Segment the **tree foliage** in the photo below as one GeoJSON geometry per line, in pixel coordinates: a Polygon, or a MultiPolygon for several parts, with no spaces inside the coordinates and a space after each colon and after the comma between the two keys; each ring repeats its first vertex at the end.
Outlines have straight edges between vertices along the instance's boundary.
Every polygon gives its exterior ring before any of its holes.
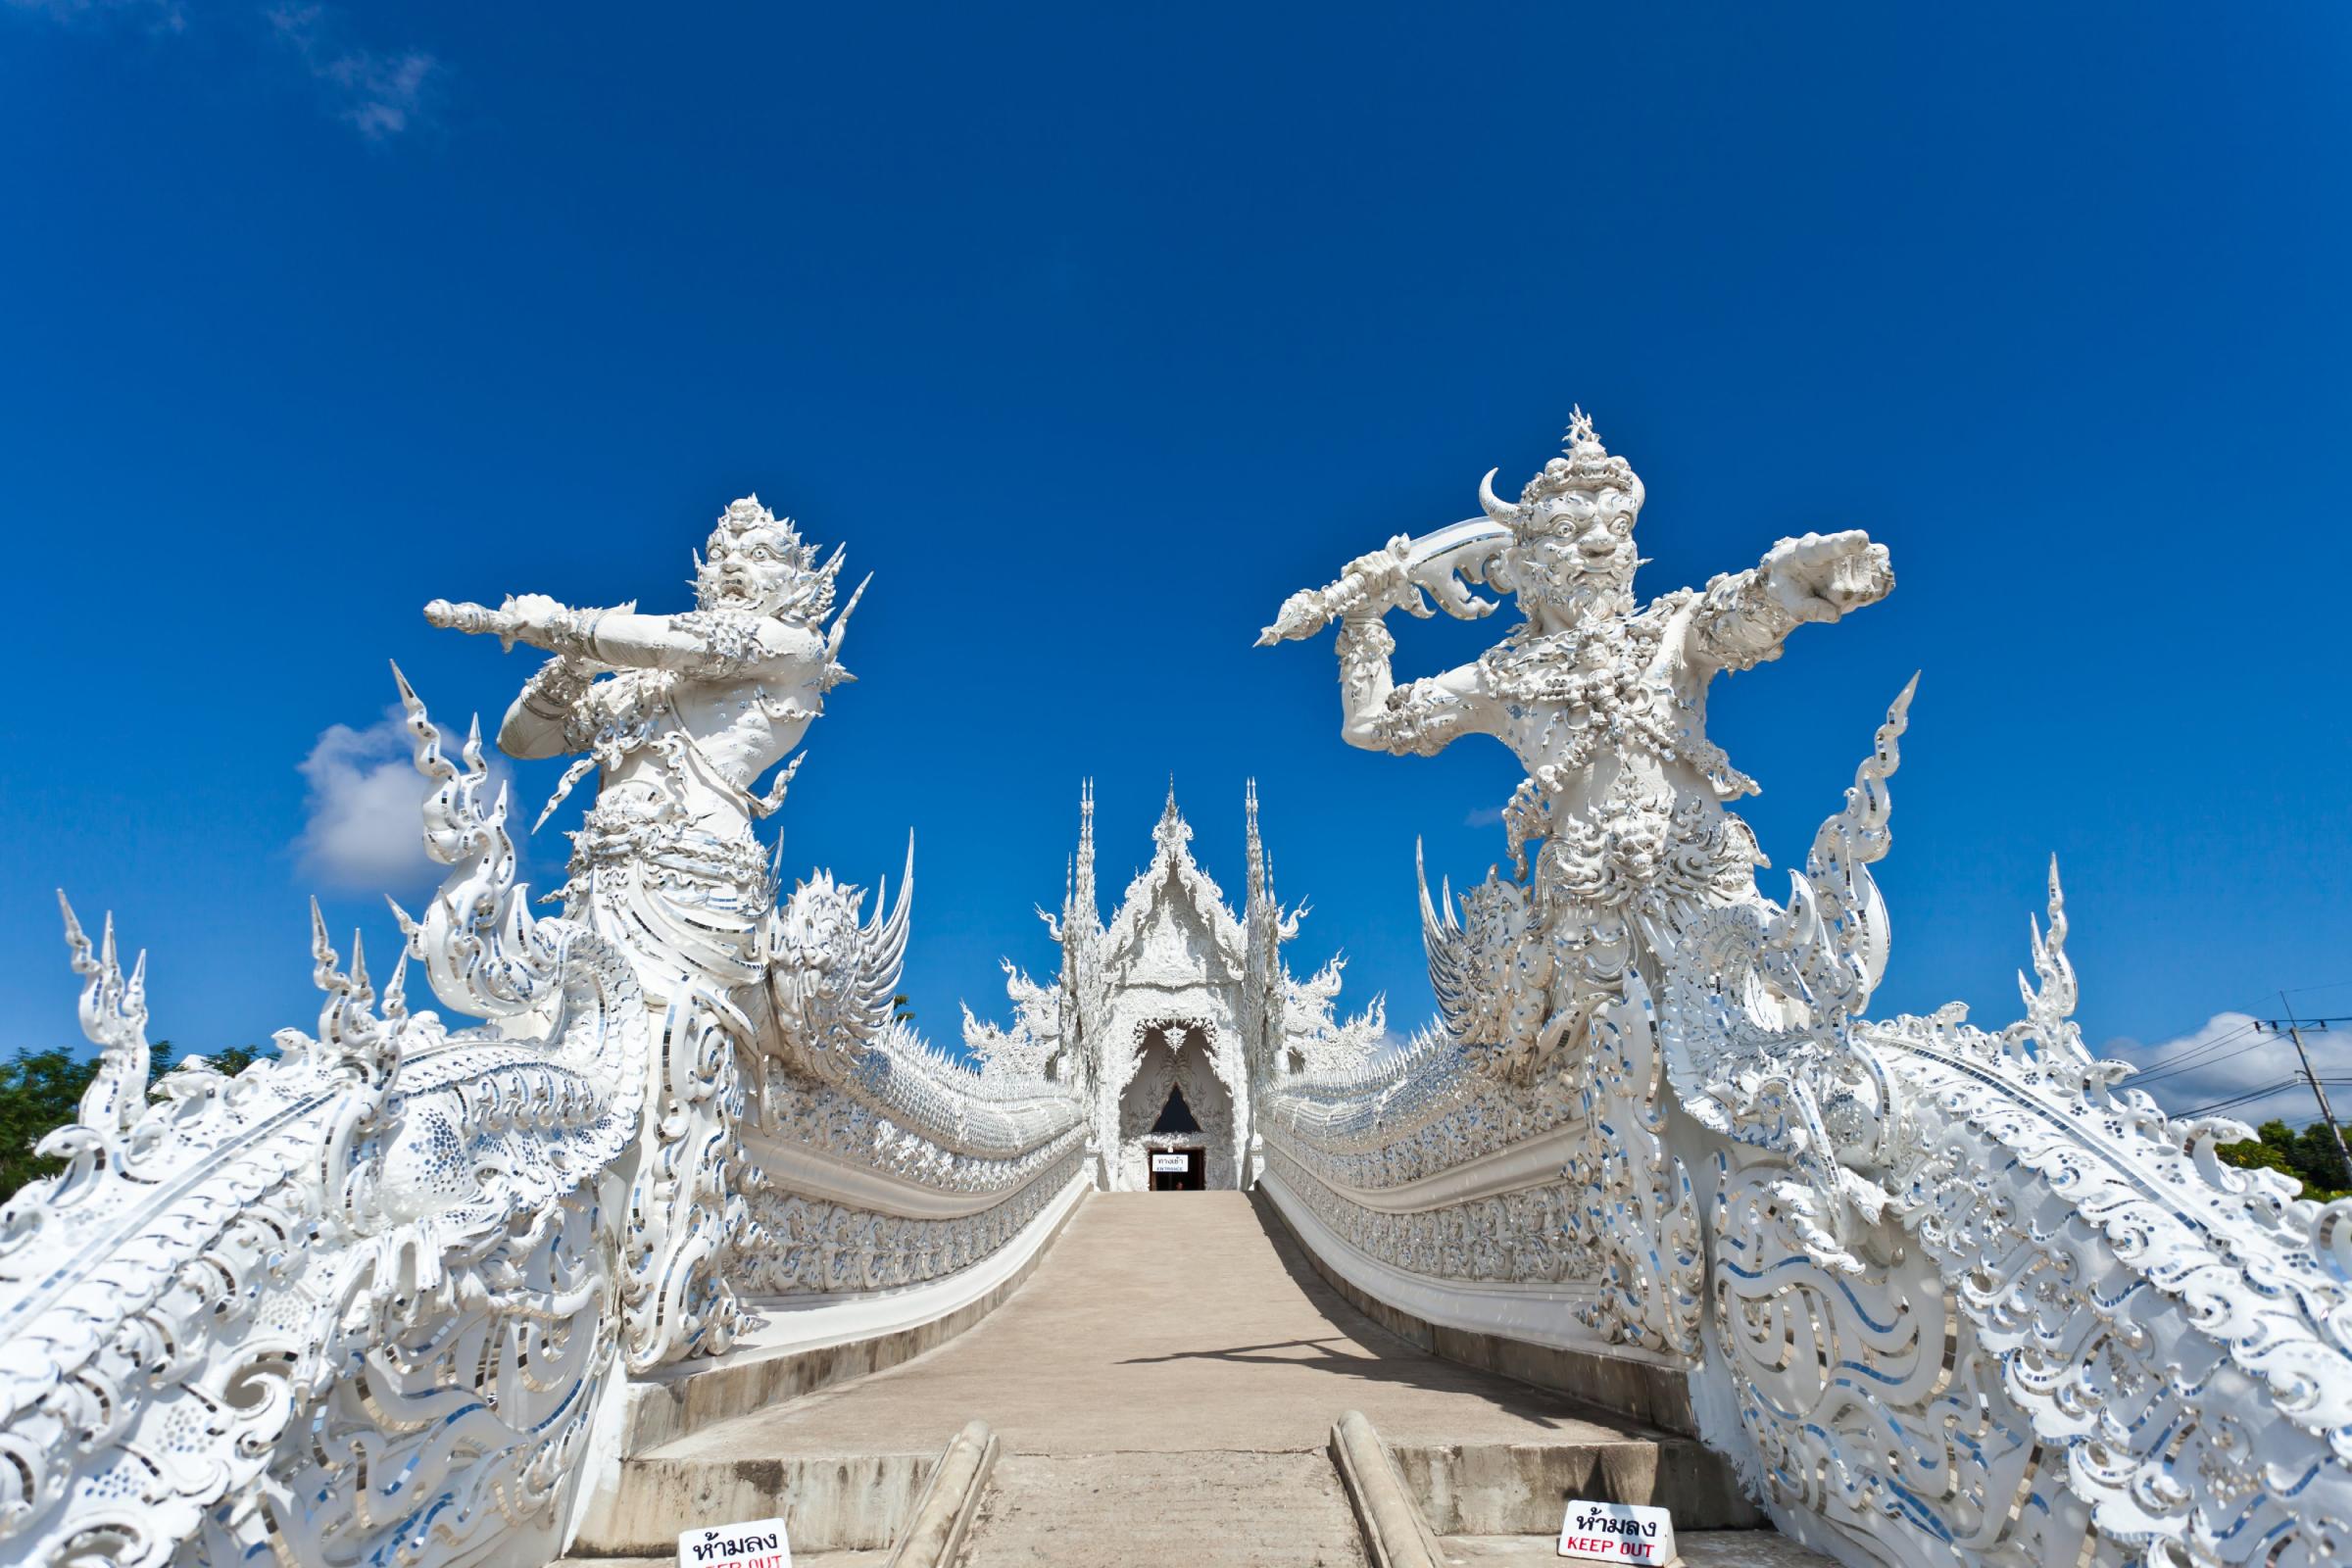
{"type": "MultiPolygon", "coordinates": [[[[97,1057],[78,1057],[61,1048],[30,1053],[20,1048],[12,1059],[0,1060],[0,1200],[33,1180],[53,1176],[63,1169],[63,1161],[36,1155],[33,1149],[52,1130],[75,1121],[80,1099],[96,1073],[97,1057]]],[[[233,1075],[255,1060],[259,1053],[251,1047],[232,1047],[204,1057],[217,1070],[233,1075]]],[[[158,1078],[177,1065],[168,1040],[152,1047],[151,1071],[158,1078]]]]}
{"type": "Polygon", "coordinates": [[[2352,1171],[2348,1171],[2326,1125],[2316,1122],[2297,1131],[2282,1120],[2275,1119],[2262,1123],[2254,1139],[2220,1147],[2218,1153],[2223,1162],[2241,1168],[2268,1168],[2296,1178],[2304,1184],[2303,1197],[2322,1202],[2352,1194],[2352,1171]]]}

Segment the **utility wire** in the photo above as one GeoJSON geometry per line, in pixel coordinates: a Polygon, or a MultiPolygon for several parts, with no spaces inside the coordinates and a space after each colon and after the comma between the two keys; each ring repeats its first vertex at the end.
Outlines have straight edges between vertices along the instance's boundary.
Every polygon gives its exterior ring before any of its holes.
{"type": "Polygon", "coordinates": [[[2168,1072],[2180,1066],[2205,1059],[2253,1029],[2253,1020],[2249,1020],[2215,1039],[2187,1047],[2172,1054],[2151,1060],[2137,1077],[2141,1080],[2168,1072]]]}
{"type": "Polygon", "coordinates": [[[2299,1075],[2291,1075],[2259,1087],[2247,1090],[2194,1108],[2181,1114],[2195,1116],[2226,1108],[2246,1102],[2260,1099],[2294,1087],[2305,1082],[2299,1075]]]}
{"type": "MultiPolygon", "coordinates": [[[[2249,1034],[2261,1032],[2260,1020],[2250,1020],[2180,1054],[2162,1059],[2131,1080],[2135,1087],[2143,1087],[2207,1063],[2228,1053],[2234,1043],[2249,1034]]],[[[2276,1042],[2264,1041],[2259,1045],[2268,1045],[2276,1042]]]]}

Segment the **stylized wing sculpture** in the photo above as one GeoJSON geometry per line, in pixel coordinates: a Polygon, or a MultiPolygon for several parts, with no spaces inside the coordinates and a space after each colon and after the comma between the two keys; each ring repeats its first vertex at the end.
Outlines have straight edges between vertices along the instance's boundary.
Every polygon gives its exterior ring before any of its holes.
{"type": "Polygon", "coordinates": [[[1449,881],[1443,881],[1438,904],[1434,905],[1427,885],[1423,846],[1416,840],[1416,872],[1420,905],[1422,935],[1430,979],[1446,1031],[1465,1043],[1480,1039],[1479,1021],[1494,1011],[1490,999],[1481,998],[1478,969],[1471,956],[1469,937],[1456,918],[1449,881]]]}
{"type": "Polygon", "coordinates": [[[864,1051],[882,1041],[890,1028],[899,992],[911,917],[913,844],[910,834],[902,890],[894,906],[888,900],[886,883],[877,887],[872,918],[861,922],[864,890],[819,871],[798,887],[772,919],[767,986],[780,1035],[777,1054],[827,1081],[838,1081],[864,1051]]]}

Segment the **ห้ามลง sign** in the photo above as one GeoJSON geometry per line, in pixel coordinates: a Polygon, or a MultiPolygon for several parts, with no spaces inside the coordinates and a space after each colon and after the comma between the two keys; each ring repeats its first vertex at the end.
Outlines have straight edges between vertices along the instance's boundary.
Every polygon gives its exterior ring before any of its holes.
{"type": "Polygon", "coordinates": [[[1574,1500],[1567,1505],[1557,1554],[1582,1560],[1651,1565],[1662,1568],[1678,1559],[1671,1517],[1668,1509],[1620,1503],[1574,1500]]]}
{"type": "Polygon", "coordinates": [[[699,1528],[683,1532],[678,1537],[678,1568],[792,1568],[784,1521],[778,1517],[715,1527],[699,1528]]]}

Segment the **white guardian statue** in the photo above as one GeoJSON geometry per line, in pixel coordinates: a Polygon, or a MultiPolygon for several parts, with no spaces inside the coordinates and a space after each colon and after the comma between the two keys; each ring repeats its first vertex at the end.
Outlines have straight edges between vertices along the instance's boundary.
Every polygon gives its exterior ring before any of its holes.
{"type": "MultiPolygon", "coordinates": [[[[635,1364],[647,1367],[679,1354],[723,1352],[741,1325],[723,1254],[744,1227],[741,1149],[732,1132],[743,1111],[743,1064],[755,1059],[757,997],[771,952],[796,956],[810,898],[779,922],[767,855],[751,826],[781,807],[794,767],[782,768],[764,796],[752,786],[796,747],[832,688],[851,677],[836,660],[857,595],[829,627],[841,552],[826,561],[754,496],[730,504],[696,561],[696,610],[676,615],[640,614],[634,607],[572,609],[541,594],[510,598],[499,610],[437,600],[425,610],[430,622],[552,653],[511,707],[498,735],[500,749],[519,759],[578,756],[541,814],[542,821],[589,769],[602,769],[598,797],[573,840],[564,914],[630,952],[650,1008],[659,1011],[660,1111],[632,1205],[650,1268],[630,1296],[635,1364]]],[[[903,883],[901,915],[865,957],[864,1032],[886,1022],[906,933],[903,883]]],[[[806,974],[788,964],[770,992],[796,1023],[810,1000],[806,974]]],[[[845,1043],[823,1027],[792,1036],[823,1049],[845,1043]]]]}
{"type": "Polygon", "coordinates": [[[1586,1367],[1590,1391],[1640,1390],[1642,1414],[1694,1429],[1729,1456],[1785,1531],[1852,1564],[2254,1564],[2317,1568],[2352,1546],[2352,1200],[2322,1208],[2274,1172],[2229,1168],[2214,1151],[2249,1131],[2225,1119],[2171,1119],[2082,1044],[2054,867],[2047,933],[2034,930],[2024,1019],[1994,1034],[1969,1026],[1960,1007],[1875,1023],[1861,1016],[1887,959],[1887,915],[1868,868],[1889,849],[1887,786],[1912,691],[1899,695],[1841,809],[1823,824],[1783,904],[1756,889],[1756,841],[1725,805],[1755,789],[1704,735],[1712,677],[1774,658],[1792,629],[1875,603],[1894,586],[1886,552],[1857,531],[1781,540],[1755,567],[1640,605],[1632,591],[1642,484],[1580,412],[1558,456],[1509,504],[1481,484],[1482,516],[1356,558],[1333,584],[1292,596],[1260,643],[1309,636],[1336,620],[1346,740],[1356,746],[1427,756],[1473,732],[1509,744],[1527,771],[1504,815],[1513,873],[1421,906],[1439,1022],[1397,1056],[1269,1086],[1259,1112],[1269,1195],[1329,1263],[1431,1321],[1542,1342],[1586,1367]],[[1525,619],[1474,663],[1396,685],[1387,612],[1488,614],[1464,581],[1512,594],[1525,619]],[[1441,1176],[1465,1201],[1414,1203],[1441,1176]]]}
{"type": "Polygon", "coordinates": [[[1260,642],[1299,635],[1336,615],[1347,742],[1363,748],[1428,757],[1464,735],[1487,734],[1511,747],[1528,774],[1503,813],[1517,880],[1495,877],[1470,897],[1476,917],[1440,993],[1455,1035],[1508,1077],[1525,1078],[1567,1047],[1581,1048],[1595,1005],[1617,993],[1644,926],[1679,931],[1690,911],[1747,898],[1760,858],[1753,834],[1723,806],[1757,789],[1704,735],[1706,689],[1717,674],[1777,658],[1791,630],[1879,601],[1894,587],[1886,550],[1858,531],[1782,540],[1757,566],[1638,607],[1633,591],[1643,485],[1625,459],[1608,454],[1580,409],[1565,446],[1509,505],[1495,497],[1491,471],[1479,489],[1488,521],[1455,525],[1425,545],[1405,537],[1355,561],[1333,588],[1295,597],[1260,642]],[[1457,613],[1485,613],[1493,605],[1464,594],[1456,574],[1512,592],[1525,618],[1502,642],[1469,665],[1396,686],[1385,613],[1399,607],[1427,615],[1426,589],[1457,613]],[[1530,881],[1526,850],[1543,844],[1530,881]]]}

